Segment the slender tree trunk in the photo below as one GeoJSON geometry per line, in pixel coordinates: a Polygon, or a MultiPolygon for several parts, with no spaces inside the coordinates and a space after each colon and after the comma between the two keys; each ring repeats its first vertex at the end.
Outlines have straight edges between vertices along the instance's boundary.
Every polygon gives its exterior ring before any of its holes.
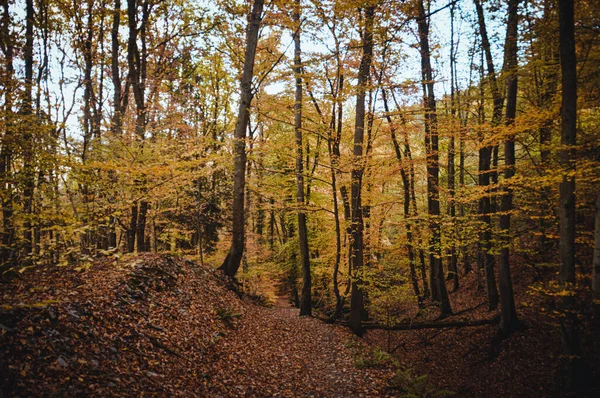
{"type": "Polygon", "coordinates": [[[13,40],[10,36],[10,29],[11,19],[9,5],[9,0],[2,0],[2,16],[0,32],[5,63],[5,69],[2,84],[5,88],[4,103],[4,108],[5,130],[2,139],[2,146],[0,152],[0,188],[2,195],[2,211],[3,221],[1,259],[0,268],[6,264],[9,265],[15,254],[12,246],[14,242],[13,199],[12,172],[12,162],[14,139],[13,89],[14,85],[13,76],[14,72],[13,59],[13,40]]]}
{"type": "Polygon", "coordinates": [[[400,146],[396,136],[396,129],[390,114],[386,90],[382,90],[383,103],[387,121],[390,126],[390,133],[396,156],[400,166],[400,172],[403,185],[404,200],[403,204],[405,224],[406,234],[406,245],[409,263],[410,276],[414,294],[420,302],[422,299],[418,283],[418,277],[416,271],[416,258],[414,248],[410,217],[410,184],[409,177],[402,159],[402,154],[400,146]]]}
{"type": "Polygon", "coordinates": [[[244,64],[240,86],[241,93],[236,126],[234,134],[234,175],[232,243],[228,254],[221,268],[227,276],[234,277],[238,270],[243,256],[245,235],[244,226],[244,206],[245,184],[246,154],[246,130],[250,117],[250,106],[253,95],[252,90],[252,81],[254,69],[254,63],[263,8],[264,0],[254,0],[247,30],[244,64]]]}
{"type": "MultiPolygon", "coordinates": [[[[340,195],[342,202],[344,221],[346,226],[345,231],[344,246],[346,246],[346,237],[351,235],[351,214],[350,197],[347,186],[342,182],[343,174],[339,167],[339,161],[341,157],[340,146],[342,136],[343,118],[343,106],[342,95],[344,83],[344,77],[341,73],[339,76],[339,83],[338,94],[336,98],[337,104],[337,121],[335,137],[333,141],[333,155],[334,167],[336,175],[336,180],[340,181],[339,186],[340,195]]],[[[344,297],[348,293],[351,285],[352,263],[352,248],[349,244],[347,253],[348,263],[348,287],[345,292],[344,297]]]]}
{"type": "Polygon", "coordinates": [[[132,254],[135,250],[136,235],[138,221],[138,203],[134,202],[131,207],[131,216],[130,223],[129,227],[127,231],[127,251],[132,254]]]}
{"type": "MultiPolygon", "coordinates": [[[[147,121],[147,113],[145,96],[147,59],[146,32],[150,14],[150,7],[148,1],[142,2],[142,15],[139,29],[137,25],[138,4],[136,0],[128,0],[128,19],[129,29],[128,52],[128,61],[130,78],[136,106],[136,119],[135,128],[136,138],[139,143],[143,147],[145,140],[145,133],[147,121]],[[141,52],[138,46],[137,41],[139,35],[141,42],[141,52]]],[[[146,252],[145,235],[146,216],[149,206],[145,198],[141,198],[139,206],[137,224],[133,219],[131,224],[135,229],[138,245],[137,252],[146,252]]],[[[145,194],[145,179],[140,179],[139,184],[145,194]]]]}
{"type": "MultiPolygon", "coordinates": [[[[540,108],[549,111],[553,108],[554,100],[559,83],[558,71],[559,55],[556,40],[555,30],[549,27],[554,27],[557,21],[556,14],[556,0],[544,0],[544,8],[542,20],[545,26],[542,36],[537,40],[547,42],[543,50],[542,86],[543,85],[541,97],[539,103],[540,108]]],[[[541,261],[545,263],[550,261],[549,253],[553,252],[552,248],[553,240],[547,238],[548,230],[552,223],[553,212],[548,210],[551,206],[551,187],[544,183],[540,190],[540,199],[539,236],[538,245],[541,261]]],[[[540,169],[545,176],[550,167],[551,151],[550,147],[552,139],[553,122],[558,117],[552,112],[543,123],[539,132],[540,156],[540,169]]]]}
{"type": "MultiPolygon", "coordinates": [[[[84,99],[83,110],[83,145],[81,158],[84,165],[86,163],[91,144],[92,137],[92,133],[94,129],[94,121],[92,117],[93,80],[92,82],[93,56],[92,52],[93,30],[94,26],[93,21],[93,1],[87,1],[87,24],[84,33],[82,17],[77,17],[76,22],[79,26],[81,33],[80,39],[81,43],[81,48],[84,64],[84,78],[83,82],[84,90],[83,101],[84,99]]],[[[84,193],[84,201],[87,201],[87,183],[85,180],[82,184],[84,193]]]]}
{"type": "Polygon", "coordinates": [[[510,185],[515,173],[515,145],[514,126],[516,114],[518,79],[517,71],[518,65],[517,57],[518,11],[519,0],[508,0],[508,18],[505,48],[505,60],[507,79],[507,98],[505,119],[507,128],[510,129],[504,145],[505,163],[504,193],[501,200],[501,207],[500,226],[503,243],[499,260],[499,279],[501,314],[500,330],[503,335],[507,336],[518,329],[519,325],[515,305],[510,266],[510,220],[512,208],[513,190],[510,185]]]}
{"type": "MultiPolygon", "coordinates": [[[[560,153],[560,161],[563,168],[563,177],[560,186],[560,201],[559,244],[561,265],[559,279],[561,285],[569,289],[574,289],[576,282],[576,259],[575,240],[576,230],[575,179],[574,175],[576,154],[575,153],[577,121],[577,77],[574,29],[574,0],[559,0],[559,30],[560,42],[559,46],[562,72],[561,143],[563,147],[560,153]]],[[[567,389],[573,391],[580,389],[583,385],[585,380],[585,374],[577,325],[577,318],[573,311],[575,300],[575,295],[567,295],[562,298],[561,306],[564,313],[561,327],[564,353],[567,359],[567,389]]]]}
{"type": "Polygon", "coordinates": [[[448,197],[448,212],[450,217],[452,234],[451,236],[450,251],[449,273],[448,277],[453,281],[453,292],[459,289],[458,267],[458,263],[456,247],[456,215],[455,192],[455,137],[454,128],[456,116],[455,83],[455,77],[454,73],[455,69],[454,29],[454,12],[455,4],[453,3],[450,8],[451,21],[451,42],[450,51],[451,89],[450,95],[451,105],[451,124],[450,139],[448,145],[448,197]]]}
{"type": "MultiPolygon", "coordinates": [[[[457,106],[460,122],[459,145],[459,185],[463,190],[465,186],[465,139],[468,123],[468,118],[469,112],[461,106],[460,95],[457,95],[457,106]]],[[[464,273],[467,274],[472,271],[472,267],[470,257],[468,239],[467,241],[461,231],[460,235],[460,251],[462,254],[464,273]]],[[[471,57],[469,79],[467,92],[473,85],[472,73],[474,69],[474,63],[475,51],[473,51],[471,57]]],[[[462,223],[466,223],[465,214],[465,203],[461,202],[459,206],[459,216],[462,223]]],[[[466,104],[468,109],[468,100],[466,104]]]]}
{"type": "Polygon", "coordinates": [[[429,227],[431,232],[430,249],[429,255],[432,292],[432,297],[440,303],[441,316],[450,315],[452,311],[444,278],[441,251],[441,232],[439,219],[440,215],[439,192],[439,160],[438,131],[433,76],[430,57],[429,40],[429,23],[426,16],[423,1],[418,2],[418,28],[420,41],[421,63],[425,112],[425,140],[427,164],[427,181],[428,203],[429,227]]]}
{"type": "Polygon", "coordinates": [[[600,360],[600,193],[596,200],[595,232],[593,260],[592,283],[592,294],[594,317],[594,329],[593,331],[595,338],[596,359],[600,360]]]}
{"type": "Polygon", "coordinates": [[[123,98],[119,64],[119,54],[120,50],[119,35],[121,8],[121,0],[114,0],[113,20],[111,34],[111,70],[113,86],[113,112],[112,129],[115,136],[116,137],[120,136],[122,127],[123,107],[123,98]]]}
{"type": "Polygon", "coordinates": [[[24,200],[23,207],[24,219],[23,226],[24,230],[23,235],[23,245],[24,255],[31,255],[33,241],[32,228],[34,189],[35,181],[33,159],[33,138],[31,131],[33,124],[32,100],[33,80],[33,55],[34,33],[34,9],[33,0],[26,0],[26,17],[24,58],[25,68],[25,89],[22,113],[26,122],[22,124],[23,131],[22,140],[24,164],[23,163],[24,186],[23,192],[24,200]]]}
{"type": "MultiPolygon", "coordinates": [[[[415,219],[418,215],[418,210],[414,186],[415,176],[415,170],[408,134],[408,133],[405,129],[403,136],[403,152],[404,158],[408,163],[408,193],[410,201],[410,213],[415,219]]],[[[418,251],[419,263],[419,269],[423,286],[423,299],[427,299],[431,296],[427,278],[425,254],[423,249],[419,247],[418,251]]],[[[414,242],[417,243],[415,237],[415,231],[418,235],[419,227],[419,223],[416,222],[410,226],[414,242]]],[[[396,109],[400,108],[399,104],[392,89],[390,92],[395,105],[396,109]]]]}
{"type": "Polygon", "coordinates": [[[305,205],[304,184],[303,149],[302,118],[302,102],[303,98],[302,79],[301,48],[301,41],[300,37],[301,27],[300,14],[301,16],[301,9],[300,0],[295,0],[293,16],[295,32],[293,36],[294,40],[294,59],[295,89],[295,102],[294,106],[295,120],[296,160],[296,201],[298,208],[297,212],[300,253],[302,268],[303,283],[300,304],[300,315],[311,315],[312,311],[311,286],[311,277],[306,214],[303,209],[305,205]]]}
{"type": "Polygon", "coordinates": [[[147,246],[145,236],[145,232],[147,220],[147,213],[150,207],[147,201],[140,201],[139,210],[137,220],[136,229],[137,249],[138,253],[145,252],[149,249],[147,246]]]}
{"type": "MultiPolygon", "coordinates": [[[[481,246],[483,250],[484,265],[486,277],[487,291],[490,310],[497,309],[499,298],[496,282],[494,267],[495,260],[491,252],[492,248],[492,207],[490,185],[490,177],[493,176],[491,165],[493,146],[488,143],[480,149],[479,154],[480,159],[479,164],[479,184],[484,191],[480,200],[479,207],[479,211],[481,219],[484,225],[484,230],[481,235],[481,246]]],[[[483,9],[480,0],[474,0],[476,8],[483,49],[485,54],[488,76],[488,82],[492,94],[493,102],[493,111],[491,123],[492,128],[496,128],[500,123],[502,117],[503,99],[498,88],[490,45],[488,38],[483,9]]]]}
{"type": "Polygon", "coordinates": [[[361,194],[364,165],[363,153],[365,121],[365,100],[368,87],[373,49],[373,27],[375,7],[370,4],[365,10],[364,18],[365,24],[362,33],[362,56],[358,75],[356,105],[352,175],[351,198],[351,223],[352,269],[353,273],[351,295],[351,327],[354,333],[362,334],[362,322],[364,310],[364,293],[361,286],[362,280],[361,274],[364,261],[363,252],[363,233],[364,227],[363,220],[361,194]]]}

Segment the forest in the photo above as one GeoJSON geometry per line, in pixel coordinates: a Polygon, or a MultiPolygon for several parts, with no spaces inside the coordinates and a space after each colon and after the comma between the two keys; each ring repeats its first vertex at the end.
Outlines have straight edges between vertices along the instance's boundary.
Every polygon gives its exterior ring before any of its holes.
{"type": "Polygon", "coordinates": [[[587,0],[0,0],[0,396],[399,397],[594,397],[600,393],[600,2],[587,0]]]}

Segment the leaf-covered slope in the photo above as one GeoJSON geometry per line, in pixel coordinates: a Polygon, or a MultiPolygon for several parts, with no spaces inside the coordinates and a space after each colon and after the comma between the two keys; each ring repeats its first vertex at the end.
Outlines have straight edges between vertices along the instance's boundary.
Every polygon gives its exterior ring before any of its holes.
{"type": "Polygon", "coordinates": [[[2,306],[0,310],[0,369],[2,390],[6,395],[27,396],[136,396],[142,394],[192,396],[352,396],[382,396],[388,373],[385,369],[356,369],[347,343],[351,336],[345,329],[308,318],[299,318],[296,310],[280,308],[270,309],[243,302],[226,286],[219,273],[189,261],[168,256],[145,255],[128,259],[118,264],[109,261],[97,263],[87,271],[81,272],[54,267],[28,271],[20,278],[2,285],[2,306]]]}

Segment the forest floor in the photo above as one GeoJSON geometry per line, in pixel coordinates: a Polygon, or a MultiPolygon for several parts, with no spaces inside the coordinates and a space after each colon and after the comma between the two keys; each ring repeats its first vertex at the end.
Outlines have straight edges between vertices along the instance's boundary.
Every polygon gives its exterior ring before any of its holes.
{"type": "MultiPolygon", "coordinates": [[[[284,296],[280,296],[271,308],[237,297],[219,273],[184,259],[148,254],[123,258],[118,262],[106,259],[81,270],[53,267],[36,267],[0,284],[0,396],[141,396],[260,397],[385,397],[410,392],[422,397],[445,388],[460,397],[560,397],[560,332],[549,313],[547,298],[527,293],[532,275],[515,272],[517,303],[525,327],[508,340],[495,340],[496,326],[394,331],[370,331],[361,339],[354,336],[344,326],[327,324],[315,318],[301,317],[284,296]]],[[[469,276],[459,291],[451,294],[455,315],[447,321],[485,319],[492,317],[474,279],[469,276]]],[[[584,347],[589,348],[590,336],[583,335],[584,347]]]]}
{"type": "MultiPolygon", "coordinates": [[[[416,330],[392,331],[376,330],[370,331],[362,338],[365,342],[383,347],[398,359],[401,367],[411,369],[416,375],[427,375],[437,385],[454,392],[459,397],[600,397],[600,370],[598,366],[600,359],[595,357],[591,310],[589,293],[584,297],[578,297],[580,318],[580,335],[584,359],[592,374],[588,375],[591,384],[585,390],[567,394],[563,389],[564,359],[561,340],[560,321],[557,310],[556,287],[539,282],[543,280],[552,280],[556,277],[546,269],[539,269],[513,258],[512,277],[517,311],[521,326],[519,330],[506,339],[499,338],[497,324],[471,327],[431,328],[416,330]]],[[[454,314],[439,322],[472,321],[491,319],[499,316],[499,309],[490,312],[485,295],[485,280],[482,287],[478,287],[475,273],[460,276],[460,289],[449,294],[454,314]]],[[[438,310],[434,310],[417,319],[411,319],[415,323],[436,321],[438,310]]],[[[450,292],[452,283],[448,281],[447,285],[450,292]]]]}
{"type": "Polygon", "coordinates": [[[314,318],[297,316],[299,311],[280,300],[277,307],[269,308],[239,299],[226,285],[220,274],[189,261],[167,256],[145,255],[126,259],[118,264],[109,261],[99,262],[86,270],[76,271],[64,268],[48,267],[27,271],[10,282],[1,284],[0,319],[0,373],[3,396],[136,396],[140,395],[222,397],[375,397],[388,395],[386,383],[394,370],[385,366],[356,368],[354,361],[357,354],[371,349],[342,326],[326,324],[314,318]]]}

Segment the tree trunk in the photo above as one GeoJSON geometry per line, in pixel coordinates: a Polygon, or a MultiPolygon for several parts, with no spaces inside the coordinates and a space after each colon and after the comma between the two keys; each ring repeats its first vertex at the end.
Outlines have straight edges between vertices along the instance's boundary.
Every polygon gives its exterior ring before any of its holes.
{"type": "Polygon", "coordinates": [[[382,93],[383,103],[387,121],[390,126],[390,133],[396,156],[400,166],[400,172],[403,185],[403,189],[404,197],[403,204],[406,235],[406,245],[409,262],[410,277],[414,293],[420,302],[422,299],[418,283],[418,278],[416,270],[416,258],[414,250],[413,240],[410,217],[410,181],[404,165],[402,162],[402,156],[401,149],[396,136],[396,129],[390,114],[386,90],[383,88],[382,93]]]}
{"type": "MultiPolygon", "coordinates": [[[[559,55],[555,31],[557,20],[556,15],[556,0],[544,0],[544,8],[542,20],[545,26],[543,36],[537,39],[548,43],[544,46],[542,59],[543,63],[542,74],[542,92],[539,102],[539,107],[549,112],[553,109],[554,99],[558,86],[559,79],[558,72],[559,55]]],[[[538,244],[541,262],[546,263],[552,260],[549,255],[553,250],[555,241],[548,238],[548,228],[552,225],[554,216],[553,211],[547,211],[551,208],[551,187],[544,183],[540,189],[539,239],[538,244]]],[[[540,170],[546,176],[550,169],[552,132],[554,121],[557,116],[554,111],[543,123],[539,131],[540,159],[540,170]]]]}
{"type": "Polygon", "coordinates": [[[296,161],[296,201],[298,208],[297,214],[298,222],[299,245],[302,268],[303,283],[300,304],[300,315],[312,315],[311,284],[311,276],[307,230],[307,222],[304,207],[306,205],[304,194],[303,145],[302,122],[302,96],[303,98],[302,83],[301,44],[300,40],[301,22],[300,20],[301,10],[300,0],[295,0],[293,16],[294,26],[295,31],[293,36],[294,40],[294,63],[295,85],[295,102],[294,107],[295,119],[296,161]]]}
{"type": "Polygon", "coordinates": [[[433,76],[430,57],[429,40],[429,23],[426,16],[423,1],[418,2],[418,27],[420,43],[422,80],[425,109],[425,139],[427,166],[427,181],[428,203],[429,226],[431,233],[429,258],[430,262],[430,276],[433,298],[440,302],[440,308],[441,316],[446,316],[452,313],[451,307],[444,279],[441,251],[441,232],[439,220],[440,213],[439,194],[439,164],[438,131],[433,76]]]}
{"type": "Polygon", "coordinates": [[[361,199],[362,177],[364,170],[364,161],[363,154],[365,119],[365,101],[373,51],[373,27],[375,7],[371,5],[365,9],[364,19],[365,23],[362,35],[362,54],[357,85],[356,108],[354,137],[353,160],[351,194],[351,226],[352,268],[351,311],[351,327],[353,332],[360,335],[362,331],[361,323],[363,318],[364,308],[364,293],[361,285],[362,281],[361,270],[364,262],[363,253],[363,212],[361,199]]]}
{"type": "Polygon", "coordinates": [[[448,213],[450,218],[452,234],[451,239],[449,270],[449,277],[453,282],[453,291],[458,290],[459,286],[456,244],[456,217],[455,190],[455,136],[454,129],[456,114],[455,87],[455,60],[454,37],[454,12],[455,4],[453,3],[450,8],[451,41],[450,50],[451,92],[450,90],[451,110],[451,126],[450,137],[448,147],[447,163],[448,177],[448,213]]]}
{"type": "MultiPolygon", "coordinates": [[[[577,121],[577,81],[576,58],[574,30],[574,0],[559,0],[559,31],[560,41],[559,46],[562,72],[561,143],[563,148],[560,152],[560,161],[563,168],[563,177],[560,186],[560,207],[559,236],[560,259],[561,265],[559,277],[559,281],[562,286],[569,289],[573,289],[576,283],[576,262],[575,239],[576,230],[575,183],[574,171],[575,167],[575,153],[577,121]]],[[[578,332],[576,315],[573,311],[575,300],[575,295],[567,295],[562,298],[561,306],[564,313],[561,326],[564,353],[567,359],[567,377],[566,388],[571,391],[579,390],[584,384],[584,369],[578,332]]]]}
{"type": "Polygon", "coordinates": [[[505,62],[507,78],[507,98],[505,119],[506,125],[509,130],[504,146],[505,160],[505,166],[504,193],[501,200],[501,207],[500,226],[503,243],[499,260],[499,279],[501,314],[500,332],[506,337],[519,328],[519,323],[516,312],[510,267],[510,246],[511,242],[510,231],[510,219],[512,208],[513,190],[510,184],[515,172],[515,146],[514,125],[516,114],[518,79],[517,71],[518,65],[517,57],[518,11],[519,0],[508,0],[508,18],[505,48],[505,62]]]}
{"type": "MultiPolygon", "coordinates": [[[[492,212],[491,192],[489,188],[490,184],[490,177],[492,174],[491,165],[493,146],[488,143],[479,150],[479,184],[484,192],[482,194],[479,205],[479,211],[480,217],[484,225],[484,230],[481,234],[481,247],[483,251],[484,267],[486,276],[487,292],[489,303],[489,309],[493,310],[497,308],[499,300],[494,268],[494,258],[491,253],[492,247],[492,220],[491,216],[492,212]]],[[[493,102],[493,111],[491,123],[492,128],[497,127],[500,123],[502,116],[503,101],[498,88],[490,45],[488,38],[484,15],[480,0],[474,0],[476,8],[483,49],[485,54],[488,76],[488,82],[492,94],[493,102]]]]}
{"type": "Polygon", "coordinates": [[[234,277],[238,270],[243,256],[245,235],[244,226],[244,209],[246,154],[246,128],[249,122],[251,101],[253,96],[252,89],[252,81],[254,69],[254,63],[263,8],[264,0],[254,0],[247,30],[244,64],[240,86],[240,99],[237,122],[234,134],[234,173],[232,241],[229,253],[221,267],[226,275],[234,277]]]}
{"type": "Polygon", "coordinates": [[[135,250],[136,235],[138,222],[137,223],[138,215],[138,206],[137,202],[134,202],[131,207],[131,216],[130,223],[129,227],[127,231],[127,251],[132,254],[135,250]]]}
{"type": "MultiPolygon", "coordinates": [[[[408,136],[408,132],[404,129],[403,140],[404,147],[403,153],[404,157],[408,162],[408,176],[410,203],[411,215],[416,218],[418,215],[418,211],[415,191],[414,187],[415,175],[415,170],[414,163],[412,159],[412,153],[408,136]]],[[[418,248],[419,264],[419,269],[423,286],[423,299],[426,299],[430,297],[430,291],[427,279],[426,264],[424,252],[422,248],[418,248]]],[[[419,225],[418,221],[411,225],[411,230],[413,238],[416,244],[416,239],[414,239],[415,233],[419,231],[419,225]]],[[[397,109],[401,108],[392,90],[390,92],[396,108],[397,109]]]]}
{"type": "Polygon", "coordinates": [[[2,140],[2,147],[0,151],[0,188],[2,195],[2,211],[3,221],[1,259],[0,268],[6,264],[10,264],[15,255],[13,248],[14,238],[13,203],[12,168],[11,168],[13,152],[14,128],[13,99],[13,89],[14,85],[13,78],[14,71],[13,60],[13,40],[10,36],[10,29],[11,19],[9,7],[9,0],[2,0],[2,18],[0,32],[5,62],[5,68],[2,83],[5,89],[4,102],[4,108],[5,130],[2,140]]]}
{"type": "MultiPolygon", "coordinates": [[[[147,111],[145,102],[146,70],[147,57],[146,38],[146,31],[149,19],[150,9],[148,2],[144,1],[142,4],[142,14],[140,27],[138,28],[137,23],[138,5],[136,0],[128,0],[128,18],[129,34],[127,58],[128,58],[129,73],[136,106],[135,132],[137,140],[143,148],[145,137],[147,111]],[[137,40],[138,34],[142,44],[141,52],[138,47],[137,40]]],[[[145,227],[148,204],[145,198],[141,198],[140,203],[137,221],[133,219],[131,221],[132,228],[134,228],[138,243],[137,248],[138,252],[142,252],[146,251],[145,227]]],[[[139,184],[142,188],[142,192],[145,192],[145,178],[139,179],[139,184]]]]}
{"type": "Polygon", "coordinates": [[[599,194],[596,201],[595,231],[593,260],[592,283],[592,294],[594,317],[594,329],[596,354],[596,358],[600,360],[600,194],[599,194]]]}
{"type": "Polygon", "coordinates": [[[32,99],[33,79],[33,65],[34,17],[34,9],[33,0],[26,0],[26,17],[24,59],[25,66],[24,97],[22,112],[25,122],[21,124],[23,131],[22,140],[24,164],[23,163],[24,186],[23,192],[24,200],[23,207],[24,219],[23,226],[24,230],[23,235],[23,251],[26,256],[31,255],[33,241],[32,228],[34,189],[34,181],[33,148],[33,143],[31,131],[33,127],[32,99]]]}
{"type": "Polygon", "coordinates": [[[138,253],[146,252],[148,249],[146,242],[145,235],[147,215],[150,206],[147,201],[141,201],[137,218],[136,233],[137,245],[137,249],[138,253]]]}
{"type": "Polygon", "coordinates": [[[123,101],[122,87],[120,75],[119,60],[120,45],[119,40],[119,34],[121,10],[121,0],[114,0],[113,20],[111,34],[111,70],[113,86],[113,111],[112,130],[115,137],[119,137],[121,133],[124,108],[123,103],[127,101],[123,101]]]}

